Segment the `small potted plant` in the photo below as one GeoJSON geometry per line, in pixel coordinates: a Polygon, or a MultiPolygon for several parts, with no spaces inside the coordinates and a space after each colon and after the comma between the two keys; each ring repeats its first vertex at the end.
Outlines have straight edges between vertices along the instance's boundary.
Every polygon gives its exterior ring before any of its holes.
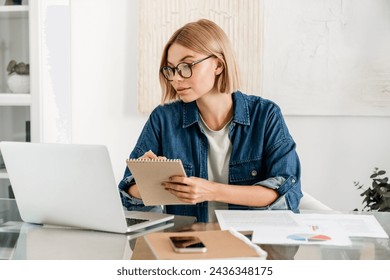
{"type": "Polygon", "coordinates": [[[390,211],[390,185],[388,181],[388,177],[385,177],[386,171],[375,168],[372,175],[369,178],[373,180],[371,186],[366,189],[363,188],[364,185],[358,182],[354,182],[355,187],[359,190],[365,190],[359,195],[364,197],[363,202],[363,211],[376,211],[381,212],[390,211]]]}
{"type": "Polygon", "coordinates": [[[16,93],[29,93],[30,89],[29,63],[28,65],[22,62],[18,64],[15,60],[11,60],[8,65],[7,67],[8,77],[8,86],[11,92],[16,93]]]}

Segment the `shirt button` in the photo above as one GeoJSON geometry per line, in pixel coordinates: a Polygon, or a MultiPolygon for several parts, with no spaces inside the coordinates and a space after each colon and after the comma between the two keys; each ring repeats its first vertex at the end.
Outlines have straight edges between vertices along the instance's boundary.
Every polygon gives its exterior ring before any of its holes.
{"type": "Polygon", "coordinates": [[[256,170],[253,170],[252,169],[251,174],[253,177],[257,175],[257,171],[256,170]]]}
{"type": "Polygon", "coordinates": [[[296,182],[295,179],[292,179],[292,183],[295,183],[296,182]]]}

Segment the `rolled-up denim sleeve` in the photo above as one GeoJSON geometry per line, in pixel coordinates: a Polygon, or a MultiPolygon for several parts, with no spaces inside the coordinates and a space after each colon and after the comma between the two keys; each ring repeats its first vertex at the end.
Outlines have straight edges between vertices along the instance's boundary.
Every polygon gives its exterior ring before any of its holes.
{"type": "Polygon", "coordinates": [[[266,135],[267,143],[264,156],[264,161],[266,168],[265,176],[266,180],[256,183],[259,185],[263,185],[267,187],[275,189],[278,193],[280,197],[269,207],[275,209],[288,209],[298,213],[299,209],[299,202],[302,196],[300,178],[300,163],[299,158],[296,152],[296,145],[289,132],[279,108],[277,108],[270,116],[268,123],[268,129],[266,135]]]}
{"type": "MultiPolygon", "coordinates": [[[[286,189],[290,189],[291,187],[290,185],[294,182],[295,184],[295,180],[291,178],[287,179],[281,176],[280,176],[269,178],[267,179],[259,182],[255,184],[261,186],[269,188],[278,191],[279,196],[277,200],[270,205],[266,207],[267,209],[272,210],[289,210],[290,208],[287,202],[286,197],[286,193],[288,193],[281,190],[286,189]]],[[[251,207],[255,210],[257,208],[251,207]]],[[[297,210],[293,209],[292,210],[296,212],[296,211],[297,210]]],[[[261,208],[264,209],[264,207],[261,208]]]]}
{"type": "MultiPolygon", "coordinates": [[[[291,140],[290,140],[280,145],[278,148],[267,156],[270,168],[268,172],[268,178],[281,177],[285,180],[280,184],[276,184],[277,188],[273,188],[279,193],[279,198],[270,206],[276,207],[276,205],[281,205],[283,198],[285,201],[286,208],[299,213],[299,202],[302,196],[300,178],[300,164],[299,159],[295,151],[295,143],[291,140]]],[[[276,180],[277,182],[281,182],[281,180],[276,180]]],[[[275,182],[272,179],[271,182],[275,182]]]]}
{"type": "Polygon", "coordinates": [[[132,175],[123,178],[119,184],[120,197],[121,197],[122,204],[125,209],[129,211],[143,211],[162,212],[162,207],[160,206],[145,206],[142,200],[129,195],[127,191],[129,187],[135,183],[134,179],[132,175]]]}

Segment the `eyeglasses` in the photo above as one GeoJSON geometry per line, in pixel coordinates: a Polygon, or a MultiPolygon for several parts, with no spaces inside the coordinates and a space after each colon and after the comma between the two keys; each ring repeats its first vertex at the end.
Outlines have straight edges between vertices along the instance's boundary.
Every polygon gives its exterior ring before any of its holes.
{"type": "Polygon", "coordinates": [[[177,72],[181,77],[186,78],[190,78],[192,75],[192,67],[197,64],[213,56],[213,55],[208,56],[208,57],[195,61],[191,63],[182,62],[177,65],[177,66],[173,68],[169,66],[165,66],[160,69],[160,71],[163,75],[168,81],[172,81],[175,75],[176,70],[177,72]]]}

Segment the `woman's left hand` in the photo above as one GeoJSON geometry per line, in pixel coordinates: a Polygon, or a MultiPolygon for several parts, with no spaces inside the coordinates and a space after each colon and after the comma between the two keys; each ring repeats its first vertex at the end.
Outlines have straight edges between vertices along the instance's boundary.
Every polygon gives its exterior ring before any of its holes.
{"type": "Polygon", "coordinates": [[[212,186],[216,183],[200,178],[196,177],[192,177],[172,176],[170,180],[162,183],[165,189],[177,197],[184,202],[193,204],[206,201],[216,201],[216,186],[212,186]]]}

